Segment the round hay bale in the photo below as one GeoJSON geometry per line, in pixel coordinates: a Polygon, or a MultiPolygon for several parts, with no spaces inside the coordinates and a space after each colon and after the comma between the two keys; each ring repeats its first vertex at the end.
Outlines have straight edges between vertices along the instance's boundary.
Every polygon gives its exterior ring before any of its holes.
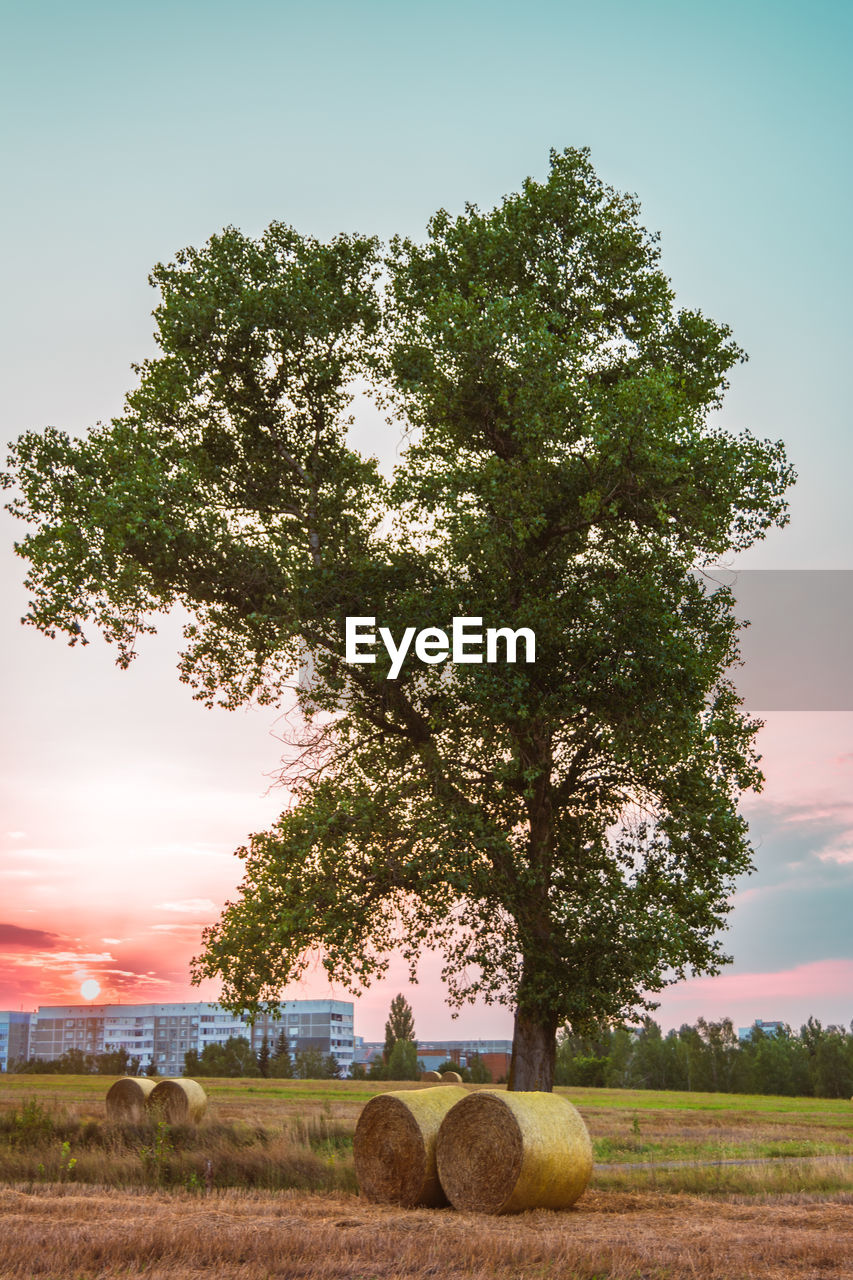
{"type": "Polygon", "coordinates": [[[431,1070],[422,1071],[420,1078],[421,1082],[427,1082],[436,1083],[441,1081],[441,1075],[437,1071],[431,1070]]]}
{"type": "Polygon", "coordinates": [[[441,1122],[454,1104],[467,1095],[464,1088],[441,1086],[430,1089],[389,1092],[377,1095],[364,1106],[355,1131],[353,1146],[356,1177],[361,1193],[371,1202],[396,1204],[406,1207],[421,1205],[436,1207],[447,1203],[436,1173],[435,1143],[441,1122]]]}
{"type": "Polygon", "coordinates": [[[171,1124],[198,1122],[205,1113],[207,1105],[207,1097],[203,1088],[196,1080],[181,1078],[161,1080],[149,1094],[145,1104],[148,1111],[162,1114],[162,1118],[171,1124]]]}
{"type": "Polygon", "coordinates": [[[573,1105],[557,1094],[538,1092],[500,1092],[485,1090],[467,1095],[446,1114],[435,1145],[439,1181],[452,1205],[458,1210],[492,1213],[507,1213],[536,1208],[566,1209],[583,1193],[590,1179],[593,1162],[592,1146],[585,1124],[573,1105]]]}
{"type": "Polygon", "coordinates": [[[452,1070],[443,1072],[440,1077],[444,1083],[455,1084],[462,1084],[462,1076],[457,1072],[452,1070]]]}
{"type": "Polygon", "coordinates": [[[140,1122],[144,1115],[145,1102],[155,1086],[155,1081],[147,1077],[125,1077],[115,1082],[108,1090],[105,1101],[107,1119],[116,1122],[140,1122]]]}

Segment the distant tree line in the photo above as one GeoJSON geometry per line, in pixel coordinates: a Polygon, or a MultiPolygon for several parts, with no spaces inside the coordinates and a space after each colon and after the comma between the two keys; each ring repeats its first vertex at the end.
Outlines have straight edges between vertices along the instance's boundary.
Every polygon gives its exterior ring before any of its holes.
{"type": "Polygon", "coordinates": [[[41,1060],[34,1057],[9,1063],[9,1072],[39,1074],[76,1074],[126,1075],[137,1076],[141,1074],[141,1058],[130,1054],[125,1048],[98,1054],[86,1053],[76,1047],[64,1052],[60,1057],[49,1060],[41,1060]]]}
{"type": "Polygon", "coordinates": [[[257,1052],[253,1050],[247,1037],[231,1037],[223,1044],[209,1044],[199,1053],[193,1049],[185,1054],[184,1077],[253,1077],[295,1079],[336,1079],[342,1077],[341,1065],[333,1054],[324,1054],[316,1048],[299,1049],[291,1054],[285,1033],[281,1032],[273,1042],[265,1036],[257,1052]]]}
{"type": "MultiPolygon", "coordinates": [[[[281,1033],[272,1043],[265,1037],[258,1051],[253,1050],[246,1037],[230,1037],[225,1044],[209,1044],[199,1053],[193,1049],[185,1054],[183,1075],[189,1077],[260,1077],[310,1079],[340,1078],[341,1067],[334,1055],[310,1048],[290,1053],[285,1034],[281,1033]]],[[[32,1058],[9,1063],[9,1072],[44,1074],[158,1075],[156,1064],[148,1063],[143,1069],[140,1055],[132,1056],[125,1048],[94,1055],[72,1048],[53,1060],[32,1058]]]]}
{"type": "MultiPolygon", "coordinates": [[[[564,1033],[558,1044],[555,1081],[557,1085],[848,1098],[853,1094],[853,1022],[849,1030],[811,1018],[796,1034],[787,1024],[772,1032],[754,1026],[747,1040],[739,1040],[730,1018],[712,1023],[700,1017],[693,1026],[685,1024],[665,1035],[655,1021],[648,1017],[639,1028],[603,1028],[587,1037],[564,1033]]],[[[224,1044],[211,1044],[185,1055],[184,1076],[336,1079],[343,1071],[335,1056],[310,1048],[290,1052],[284,1031],[272,1041],[265,1037],[256,1053],[246,1037],[232,1037],[224,1044]]],[[[12,1073],[138,1075],[142,1071],[140,1058],[123,1049],[93,1055],[72,1048],[56,1059],[44,1061],[33,1058],[10,1063],[12,1073]]],[[[397,1038],[394,1025],[383,1054],[368,1067],[353,1063],[350,1077],[380,1080],[417,1080],[423,1068],[414,1038],[397,1038]]],[[[474,1055],[463,1068],[449,1059],[437,1069],[458,1071],[466,1082],[489,1083],[491,1079],[483,1060],[474,1055]]],[[[145,1068],[148,1074],[157,1074],[153,1063],[145,1068]]]]}
{"type": "Polygon", "coordinates": [[[555,1081],[557,1085],[656,1089],[847,1098],[853,1094],[853,1022],[849,1031],[837,1025],[824,1026],[813,1017],[795,1033],[787,1024],[771,1032],[754,1025],[747,1040],[739,1040],[730,1018],[711,1023],[700,1017],[693,1026],[685,1024],[664,1036],[655,1020],[647,1017],[640,1028],[604,1028],[588,1037],[565,1033],[558,1044],[555,1081]]]}

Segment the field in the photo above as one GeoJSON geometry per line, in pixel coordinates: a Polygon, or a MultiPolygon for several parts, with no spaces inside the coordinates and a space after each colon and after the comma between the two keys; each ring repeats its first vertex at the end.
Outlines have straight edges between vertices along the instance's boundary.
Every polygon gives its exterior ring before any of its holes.
{"type": "Polygon", "coordinates": [[[0,1076],[0,1277],[93,1280],[97,1277],[239,1280],[292,1277],[296,1280],[393,1280],[397,1277],[487,1280],[650,1280],[853,1277],[853,1104],[829,1100],[574,1089],[562,1091],[580,1108],[593,1137],[597,1165],[590,1189],[569,1213],[539,1211],[498,1219],[443,1210],[404,1210],[367,1204],[357,1196],[350,1139],[361,1107],[375,1092],[392,1086],[361,1082],[210,1080],[210,1112],[198,1128],[108,1125],[102,1101],[111,1080],[104,1077],[0,1076]]]}

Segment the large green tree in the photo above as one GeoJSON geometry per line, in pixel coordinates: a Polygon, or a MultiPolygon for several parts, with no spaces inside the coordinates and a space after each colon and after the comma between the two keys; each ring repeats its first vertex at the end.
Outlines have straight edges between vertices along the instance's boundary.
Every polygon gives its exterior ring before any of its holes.
{"type": "Polygon", "coordinates": [[[357,990],[383,972],[394,950],[415,966],[425,946],[443,951],[449,1000],[503,1001],[516,1011],[511,1088],[551,1088],[557,1027],[641,1016],[653,993],[690,971],[714,973],[725,960],[719,940],[735,878],[751,866],[747,829],[736,807],[741,791],[760,785],[754,735],[726,673],[738,652],[730,593],[705,591],[697,572],[785,521],[784,491],[793,477],[780,444],[728,433],[712,421],[740,353],[727,328],[692,310],[680,310],[634,199],[603,186],[583,150],[554,154],[546,181],[529,180],[492,210],[434,215],[424,244],[395,239],[383,260],[376,240],[343,235],[324,245],[276,223],[256,241],[231,228],[155,271],[158,357],[143,364],[122,416],[77,441],[57,430],[23,435],[13,448],[9,477],[21,491],[11,507],[34,526],[19,549],[30,561],[31,623],[76,642],[98,625],[127,664],[156,614],[180,602],[192,615],[180,670],[200,698],[229,705],[298,698],[303,721],[283,776],[293,800],[273,830],[251,837],[240,894],[207,933],[195,976],[223,978],[225,1002],[254,1009],[303,973],[319,949],[331,977],[357,990]],[[370,616],[398,642],[407,627],[449,629],[453,617],[535,634],[535,661],[441,662],[442,634],[434,632],[396,671],[380,643],[373,664],[346,662],[345,619],[370,616]],[[360,379],[371,384],[405,443],[391,481],[347,443],[350,392],[360,379]],[[304,657],[311,678],[291,694],[293,668],[304,657]]]}

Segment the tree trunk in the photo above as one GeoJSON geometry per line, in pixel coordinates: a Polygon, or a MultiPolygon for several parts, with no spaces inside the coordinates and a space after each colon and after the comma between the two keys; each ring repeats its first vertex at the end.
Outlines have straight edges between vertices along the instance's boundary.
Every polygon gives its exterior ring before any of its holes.
{"type": "Polygon", "coordinates": [[[507,1088],[511,1091],[533,1091],[552,1092],[554,1083],[557,1019],[540,1015],[526,1014],[517,1009],[515,1017],[512,1053],[507,1088]]]}

